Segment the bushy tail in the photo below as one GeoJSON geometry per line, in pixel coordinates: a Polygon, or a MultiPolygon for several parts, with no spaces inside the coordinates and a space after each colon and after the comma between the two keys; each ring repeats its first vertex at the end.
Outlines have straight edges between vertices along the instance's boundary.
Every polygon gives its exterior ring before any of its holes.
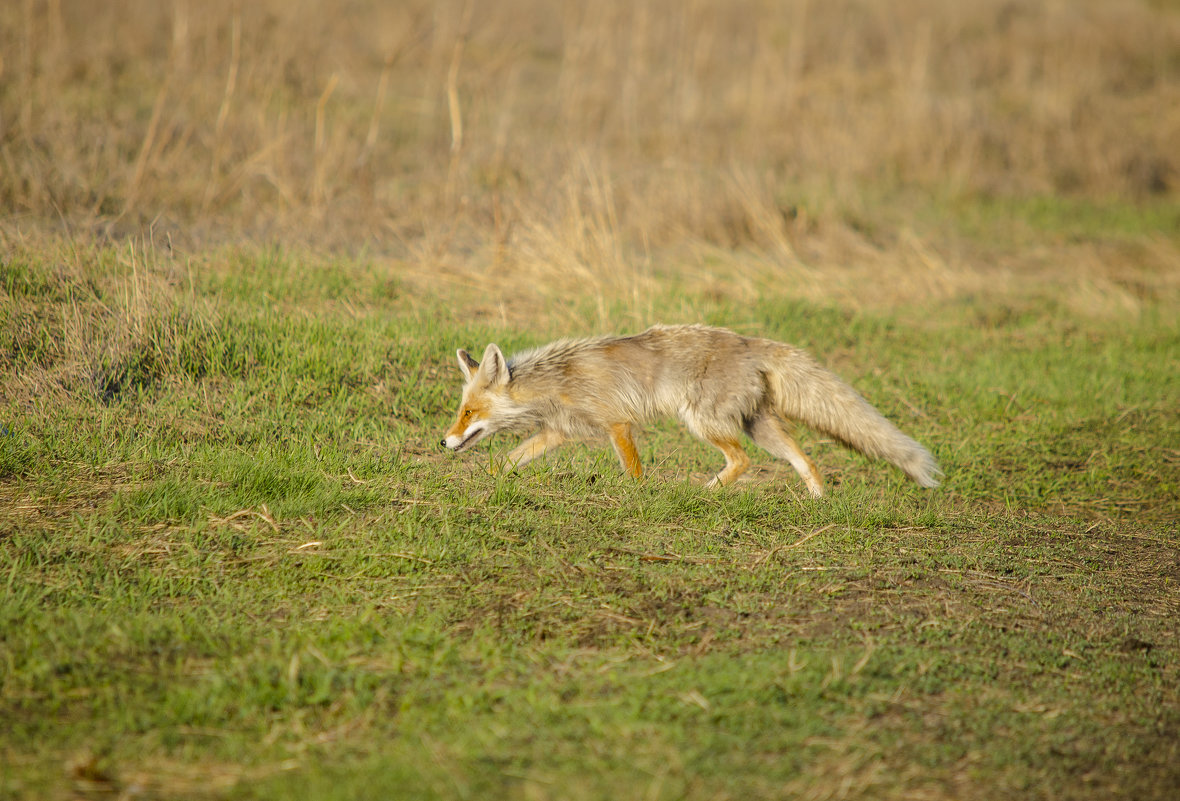
{"type": "Polygon", "coordinates": [[[783,415],[833,437],[844,445],[871,457],[880,458],[896,466],[921,486],[929,488],[938,486],[942,472],[930,452],[898,429],[851,387],[835,375],[819,365],[806,352],[783,345],[776,353],[768,379],[775,404],[783,415]]]}

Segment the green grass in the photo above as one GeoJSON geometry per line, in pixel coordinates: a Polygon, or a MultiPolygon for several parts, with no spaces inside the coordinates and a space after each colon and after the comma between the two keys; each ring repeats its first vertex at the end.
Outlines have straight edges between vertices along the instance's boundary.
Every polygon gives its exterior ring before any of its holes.
{"type": "Polygon", "coordinates": [[[1180,327],[1168,309],[1152,306],[1113,325],[1041,299],[1007,303],[969,296],[935,308],[848,312],[768,295],[750,307],[672,291],[651,300],[657,311],[747,322],[743,331],[804,344],[939,456],[948,476],[941,490],[920,491],[893,470],[804,434],[832,492],[812,501],[790,469],[758,452],[754,480],[719,493],[699,488],[720,459],[673,424],[651,425],[640,444],[650,480],[625,481],[605,447],[571,447],[516,475],[490,477],[485,469],[511,442],[453,459],[436,448],[459,392],[453,349],[495,339],[509,349],[576,332],[543,318],[532,329],[474,322],[451,298],[410,295],[387,264],[240,248],[194,263],[100,247],[81,251],[70,268],[31,248],[4,261],[0,353],[6,373],[0,431],[0,795],[20,797],[299,798],[996,798],[1167,798],[1180,780],[1178,420],[1180,327]]]}
{"type": "Polygon", "coordinates": [[[1180,228],[1180,204],[1173,202],[1136,203],[1118,199],[1096,200],[1090,198],[1053,196],[1033,196],[1014,198],[972,198],[953,204],[951,213],[961,230],[976,236],[996,235],[1003,229],[1006,239],[1012,237],[1014,227],[1031,238],[1048,235],[1074,241],[1085,241],[1094,237],[1096,233],[1112,240],[1130,240],[1153,235],[1171,235],[1180,228]]]}

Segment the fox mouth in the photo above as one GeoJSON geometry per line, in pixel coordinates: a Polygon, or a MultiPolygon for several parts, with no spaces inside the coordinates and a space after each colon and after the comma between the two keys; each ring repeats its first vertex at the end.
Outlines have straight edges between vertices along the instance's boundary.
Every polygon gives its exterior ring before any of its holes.
{"type": "Polygon", "coordinates": [[[480,438],[483,432],[482,429],[474,432],[469,435],[452,449],[457,453],[461,452],[464,450],[480,438]]]}
{"type": "Polygon", "coordinates": [[[470,428],[464,438],[456,444],[451,445],[444,440],[444,445],[447,445],[455,454],[460,453],[483,438],[488,432],[486,425],[475,425],[470,428]]]}

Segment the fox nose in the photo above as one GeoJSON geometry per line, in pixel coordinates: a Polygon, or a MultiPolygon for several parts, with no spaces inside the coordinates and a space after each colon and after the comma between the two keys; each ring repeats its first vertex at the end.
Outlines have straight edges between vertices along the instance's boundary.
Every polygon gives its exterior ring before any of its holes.
{"type": "Polygon", "coordinates": [[[441,447],[446,448],[446,440],[444,439],[439,441],[441,442],[439,443],[441,447]]]}

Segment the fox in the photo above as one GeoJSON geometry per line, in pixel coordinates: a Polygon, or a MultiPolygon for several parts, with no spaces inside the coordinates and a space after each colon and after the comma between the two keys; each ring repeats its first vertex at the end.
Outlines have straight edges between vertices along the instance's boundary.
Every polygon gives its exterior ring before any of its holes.
{"type": "Polygon", "coordinates": [[[534,433],[508,453],[506,468],[515,471],[568,441],[609,438],[624,472],[638,480],[644,473],[635,441],[635,428],[656,418],[677,417],[694,436],[722,451],[726,465],[705,484],[709,489],[731,485],[752,463],[742,444],[743,434],[773,456],[790,462],[812,496],[821,497],[825,490],[819,469],[793,438],[793,423],[801,423],[856,451],[894,465],[923,488],[936,488],[943,473],[929,451],[897,428],[854,389],[800,348],[773,340],[744,336],[727,329],[695,325],[656,325],[638,334],[562,340],[506,358],[496,343],[487,345],[480,362],[462,348],[455,353],[465,382],[455,421],[440,444],[457,455],[498,432],[534,433]]]}

